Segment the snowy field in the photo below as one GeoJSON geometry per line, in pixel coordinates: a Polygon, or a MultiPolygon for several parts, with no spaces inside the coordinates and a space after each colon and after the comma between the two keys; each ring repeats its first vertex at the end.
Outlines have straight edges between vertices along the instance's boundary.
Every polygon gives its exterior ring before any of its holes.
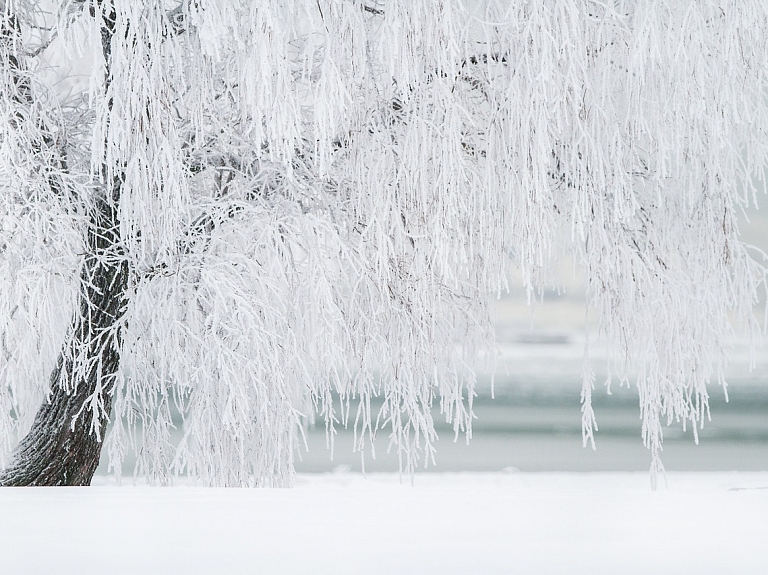
{"type": "Polygon", "coordinates": [[[765,575],[768,571],[768,472],[744,473],[669,473],[668,487],[652,493],[647,473],[492,473],[416,475],[414,486],[392,474],[299,474],[294,490],[118,487],[102,476],[92,488],[0,489],[0,574],[307,574],[566,574],[647,575],[656,573],[765,575]]]}

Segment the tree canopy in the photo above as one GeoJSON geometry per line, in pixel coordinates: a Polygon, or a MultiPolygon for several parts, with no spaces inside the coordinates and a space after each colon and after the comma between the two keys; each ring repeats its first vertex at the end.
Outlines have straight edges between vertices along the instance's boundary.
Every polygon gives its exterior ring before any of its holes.
{"type": "MultiPolygon", "coordinates": [[[[457,433],[471,431],[475,354],[494,347],[487,303],[507,288],[510,270],[517,269],[531,298],[546,284],[552,261],[571,252],[586,269],[588,303],[614,352],[609,371],[636,384],[652,470],[659,470],[663,424],[678,419],[696,429],[708,417],[708,383],[724,385],[725,337],[736,327],[760,332],[752,310],[767,277],[763,257],[740,241],[736,217],[755,201],[768,167],[768,7],[763,0],[660,1],[527,0],[71,0],[65,1],[3,0],[0,36],[0,216],[0,454],[17,467],[25,462],[24,448],[7,458],[17,440],[44,423],[39,406],[54,397],[82,397],[65,425],[85,425],[118,470],[128,448],[136,451],[138,472],[160,481],[185,471],[211,484],[289,484],[303,428],[316,412],[329,428],[348,418],[362,450],[377,432],[388,434],[405,471],[430,462],[435,435],[431,409],[436,402],[457,433]],[[172,405],[186,418],[181,444],[170,441],[172,405]]],[[[593,371],[586,361],[581,404],[585,442],[593,440],[593,371]]]]}

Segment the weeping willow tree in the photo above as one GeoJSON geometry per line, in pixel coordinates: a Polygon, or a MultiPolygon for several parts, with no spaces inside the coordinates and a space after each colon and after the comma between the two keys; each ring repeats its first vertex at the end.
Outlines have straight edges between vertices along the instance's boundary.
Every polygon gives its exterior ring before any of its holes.
{"type": "MultiPolygon", "coordinates": [[[[356,447],[365,450],[376,434],[386,433],[406,472],[431,461],[434,451],[433,407],[438,406],[457,434],[471,432],[474,357],[494,345],[487,301],[507,288],[510,270],[516,270],[529,294],[536,295],[560,252],[573,253],[586,270],[588,302],[613,353],[611,372],[635,382],[652,471],[660,470],[663,426],[678,419],[696,430],[708,416],[708,385],[723,382],[725,337],[735,328],[760,330],[751,312],[767,275],[762,263],[738,237],[737,215],[754,201],[768,164],[768,9],[762,0],[659,1],[525,0],[183,0],[73,0],[65,1],[3,0],[0,27],[0,434],[1,484],[89,484],[103,447],[117,473],[128,450],[136,452],[138,472],[160,482],[182,472],[219,485],[283,485],[292,482],[293,458],[307,422],[317,413],[329,429],[347,417],[356,430],[356,447]],[[86,57],[88,80],[62,87],[49,62],[80,62],[86,57]],[[174,409],[186,419],[181,442],[171,441],[174,409]]],[[[584,442],[593,441],[593,371],[585,361],[582,400],[584,442]]]]}

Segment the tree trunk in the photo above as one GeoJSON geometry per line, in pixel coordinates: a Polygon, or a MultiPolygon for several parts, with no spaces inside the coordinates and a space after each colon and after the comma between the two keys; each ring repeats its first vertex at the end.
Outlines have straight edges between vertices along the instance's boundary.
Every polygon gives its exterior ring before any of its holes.
{"type": "Polygon", "coordinates": [[[119,195],[119,181],[113,187],[112,201],[102,197],[94,208],[88,235],[88,253],[81,274],[81,291],[78,317],[51,377],[51,394],[38,411],[31,429],[14,452],[10,466],[0,473],[0,485],[89,485],[98,464],[102,445],[103,429],[111,411],[111,388],[119,365],[121,340],[119,321],[124,310],[128,273],[128,267],[118,250],[119,231],[114,198],[119,195]]]}
{"type": "MultiPolygon", "coordinates": [[[[105,190],[94,198],[87,235],[87,254],[81,273],[79,313],[74,322],[74,328],[62,350],[50,381],[51,392],[37,413],[31,429],[15,449],[9,466],[0,473],[0,486],[45,485],[89,485],[99,462],[102,445],[103,427],[108,422],[112,405],[112,389],[119,364],[121,343],[119,322],[124,310],[128,275],[128,266],[121,249],[117,211],[123,179],[121,174],[105,184],[105,190]]],[[[111,41],[115,31],[116,13],[110,0],[97,0],[97,5],[103,9],[101,31],[102,48],[107,66],[105,81],[107,87],[111,80],[111,41]]],[[[20,40],[21,32],[14,14],[9,14],[3,21],[0,36],[20,40]]],[[[22,83],[24,76],[20,61],[11,50],[7,56],[17,84],[22,83]]],[[[31,91],[18,90],[24,103],[32,104],[31,91]]],[[[104,174],[110,173],[104,166],[104,174]]],[[[92,5],[91,14],[96,15],[92,5]]]]}

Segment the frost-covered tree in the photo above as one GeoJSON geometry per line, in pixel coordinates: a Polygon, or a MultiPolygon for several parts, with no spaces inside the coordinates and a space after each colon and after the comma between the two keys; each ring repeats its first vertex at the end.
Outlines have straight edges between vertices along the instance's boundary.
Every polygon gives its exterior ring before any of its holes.
{"type": "MultiPolygon", "coordinates": [[[[752,311],[766,270],[739,239],[736,217],[752,200],[768,164],[768,8],[763,0],[378,0],[67,0],[1,0],[0,39],[0,426],[1,484],[88,484],[104,447],[117,473],[128,448],[136,451],[138,472],[159,481],[184,471],[214,485],[288,484],[304,426],[317,414],[329,428],[348,418],[356,431],[356,446],[364,450],[376,433],[387,433],[405,471],[431,461],[435,436],[431,410],[436,402],[457,433],[471,431],[474,356],[494,346],[487,300],[506,289],[509,270],[518,269],[525,287],[535,297],[558,253],[569,250],[585,266],[589,304],[597,313],[600,332],[613,347],[612,373],[635,378],[652,470],[659,469],[663,424],[678,419],[696,429],[707,416],[707,385],[723,381],[724,338],[736,326],[756,329],[752,311]],[[89,61],[86,82],[50,72],[53,63],[89,61]],[[185,416],[183,440],[171,442],[172,408],[185,416]]],[[[585,362],[582,410],[585,443],[593,438],[592,371],[585,362]]]]}

